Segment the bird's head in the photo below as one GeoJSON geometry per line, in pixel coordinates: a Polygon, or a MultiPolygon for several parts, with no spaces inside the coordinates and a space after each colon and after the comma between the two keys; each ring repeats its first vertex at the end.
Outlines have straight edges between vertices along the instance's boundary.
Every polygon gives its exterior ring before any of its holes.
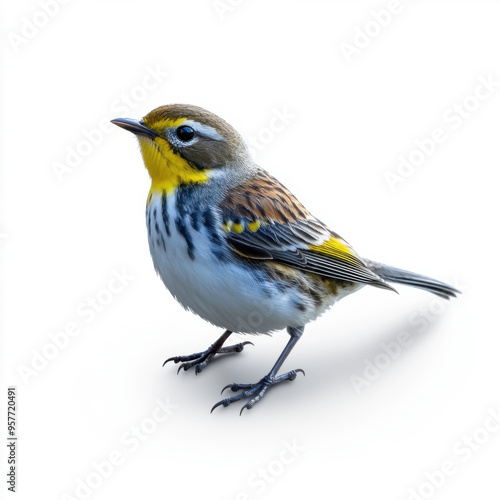
{"type": "Polygon", "coordinates": [[[247,163],[249,158],[248,151],[242,138],[228,123],[212,113],[196,106],[175,104],[158,107],[140,120],[121,118],[112,120],[113,123],[135,134],[138,138],[145,165],[152,179],[152,190],[164,190],[170,192],[181,185],[205,183],[212,177],[214,172],[223,169],[237,170],[247,163]]]}

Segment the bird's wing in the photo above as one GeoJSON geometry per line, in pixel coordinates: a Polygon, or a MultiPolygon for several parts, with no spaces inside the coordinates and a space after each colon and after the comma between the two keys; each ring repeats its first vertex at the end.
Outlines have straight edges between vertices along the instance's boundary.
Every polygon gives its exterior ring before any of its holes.
{"type": "Polygon", "coordinates": [[[310,214],[291,192],[275,179],[264,171],[259,171],[257,175],[230,190],[220,205],[227,241],[231,249],[239,255],[252,260],[270,260],[325,277],[346,281],[370,284],[378,287],[393,289],[388,284],[368,268],[347,242],[310,214]]]}

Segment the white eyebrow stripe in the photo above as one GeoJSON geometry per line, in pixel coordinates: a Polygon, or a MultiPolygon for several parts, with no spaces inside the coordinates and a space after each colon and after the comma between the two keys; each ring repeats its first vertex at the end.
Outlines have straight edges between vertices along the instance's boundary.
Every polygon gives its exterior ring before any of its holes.
{"type": "Polygon", "coordinates": [[[225,141],[224,137],[217,132],[215,128],[203,124],[193,120],[187,120],[182,123],[182,125],[186,125],[191,126],[198,132],[205,137],[215,140],[220,141],[225,141]]]}

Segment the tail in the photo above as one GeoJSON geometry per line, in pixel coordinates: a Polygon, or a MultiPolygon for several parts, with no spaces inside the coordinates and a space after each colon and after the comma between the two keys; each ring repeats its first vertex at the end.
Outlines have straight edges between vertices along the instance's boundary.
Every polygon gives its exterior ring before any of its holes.
{"type": "Polygon", "coordinates": [[[369,269],[381,278],[386,281],[410,286],[422,289],[435,294],[445,299],[449,299],[462,292],[447,284],[429,277],[383,264],[363,259],[369,269]]]}

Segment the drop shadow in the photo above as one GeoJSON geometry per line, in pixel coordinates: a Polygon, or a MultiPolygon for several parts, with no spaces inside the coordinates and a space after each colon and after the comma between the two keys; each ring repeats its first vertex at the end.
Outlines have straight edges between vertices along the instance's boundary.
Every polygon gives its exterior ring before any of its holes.
{"type": "MultiPolygon", "coordinates": [[[[271,405],[259,404],[259,407],[276,408],[271,401],[277,399],[280,411],[293,407],[298,399],[303,403],[320,407],[325,405],[317,397],[334,396],[340,392],[345,393],[348,386],[356,396],[356,392],[350,381],[353,375],[362,376],[365,359],[373,361],[376,356],[384,352],[382,344],[398,343],[402,334],[407,333],[412,342],[402,347],[398,355],[392,359],[389,365],[383,369],[384,374],[390,373],[398,363],[402,361],[412,349],[430,336],[440,323],[443,315],[439,315],[433,320],[426,323],[425,328],[408,320],[419,308],[413,308],[398,319],[389,324],[371,329],[367,336],[370,340],[361,347],[359,345],[338,351],[328,341],[329,337],[321,336],[322,346],[309,351],[309,357],[300,356],[300,345],[305,341],[314,342],[312,329],[314,324],[309,325],[303,338],[294,351],[292,357],[286,361],[280,373],[299,368],[303,368],[306,372],[305,383],[300,383],[304,375],[298,374],[292,386],[286,382],[273,386],[269,391],[275,396],[269,398],[271,405]]],[[[161,377],[168,380],[165,389],[175,387],[175,392],[182,392],[186,398],[195,398],[204,404],[214,404],[218,401],[236,394],[228,390],[221,396],[219,391],[228,384],[257,382],[268,373],[274,363],[275,359],[269,362],[268,349],[264,360],[258,355],[270,347],[254,341],[255,336],[238,336],[238,343],[251,339],[255,345],[247,345],[240,353],[231,353],[215,356],[207,367],[197,376],[193,368],[186,371],[182,370],[175,376],[180,364],[169,363],[162,368],[161,377]]],[[[288,339],[286,332],[276,332],[273,344],[277,357],[288,339]]],[[[335,331],[331,335],[349,335],[349,331],[335,331]]],[[[247,401],[243,399],[230,406],[242,406],[247,401]]],[[[382,383],[383,377],[374,383],[382,383]]],[[[428,302],[424,302],[423,307],[428,306],[428,302]]]]}

